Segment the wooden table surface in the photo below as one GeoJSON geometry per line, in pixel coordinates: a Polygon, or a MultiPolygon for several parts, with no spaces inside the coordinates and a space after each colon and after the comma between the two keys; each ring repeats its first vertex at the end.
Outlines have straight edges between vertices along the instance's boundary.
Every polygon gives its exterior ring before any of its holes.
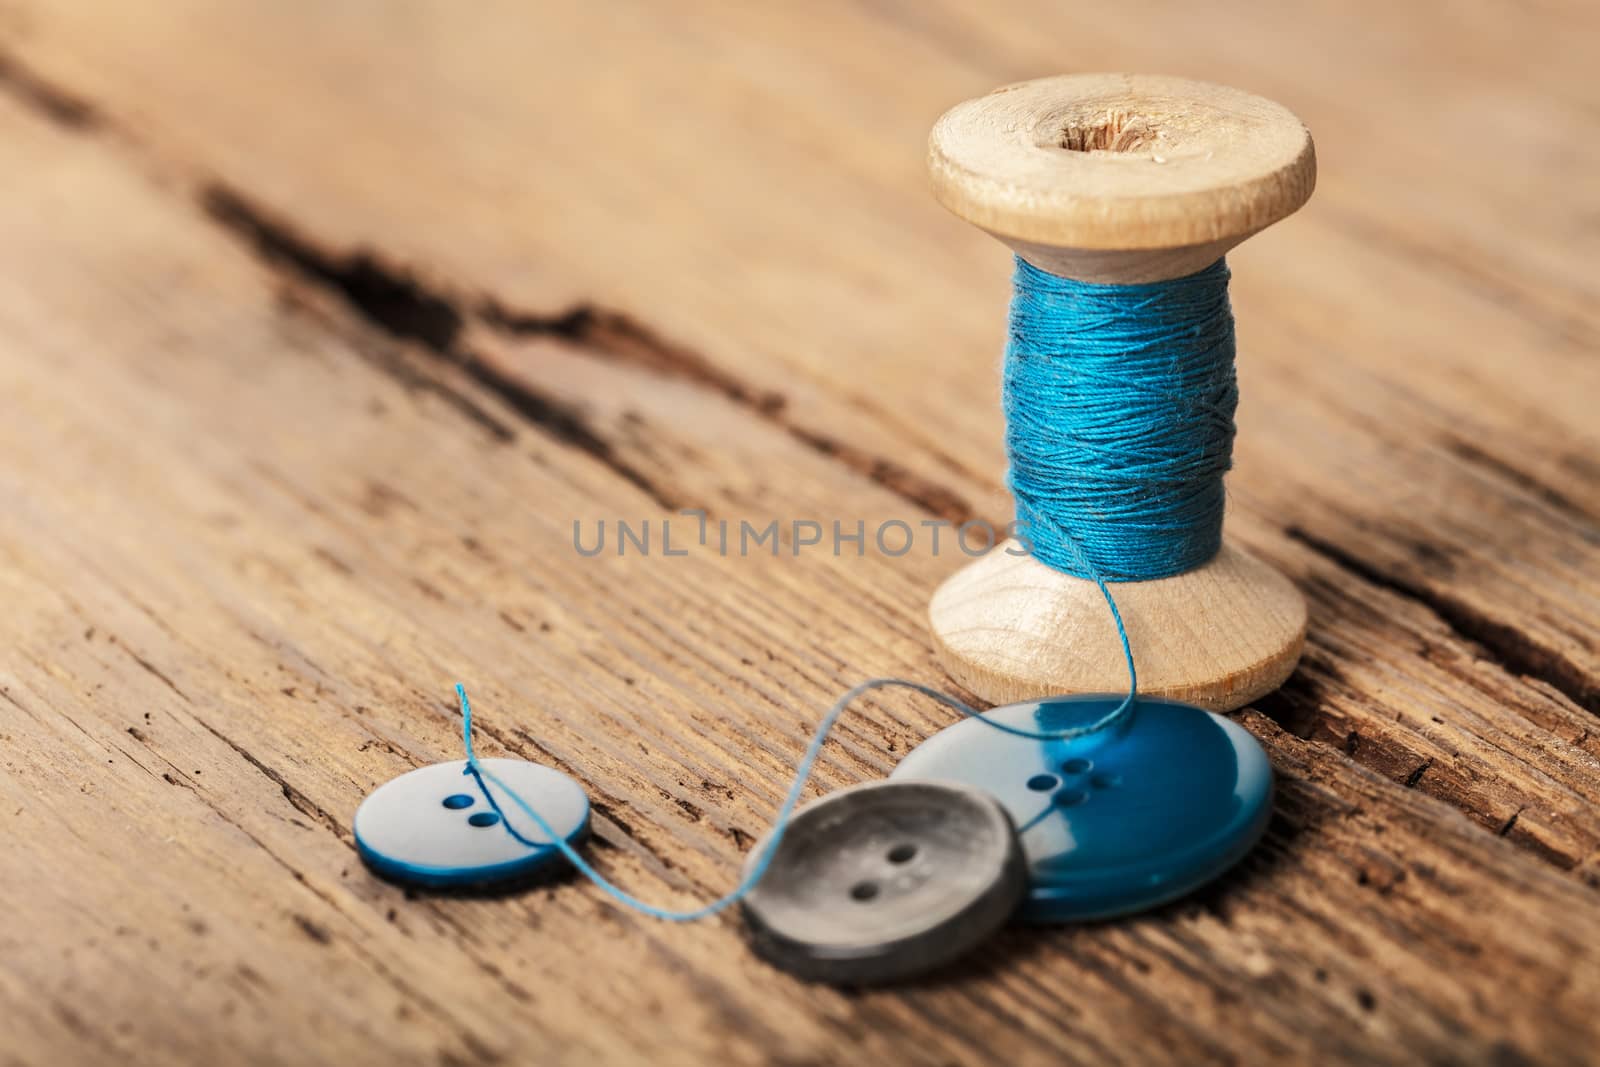
{"type": "MultiPolygon", "coordinates": [[[[1059,3],[718,4],[173,0],[161,4],[0,2],[0,493],[0,1063],[932,1063],[1593,1062],[1600,1024],[1600,13],[1594,5],[1059,3]],[[1168,72],[1232,84],[1287,103],[1316,135],[1321,184],[1309,207],[1232,256],[1243,399],[1228,524],[1234,538],[1290,575],[1311,604],[1307,654],[1285,688],[1235,716],[1268,750],[1281,782],[1268,838],[1233,875],[1194,898],[1126,922],[1005,932],[964,967],[907,988],[859,993],[798,984],[749,955],[735,917],[676,927],[633,916],[579,883],[494,900],[409,894],[373,878],[354,854],[350,818],[376,783],[461,751],[450,683],[466,681],[481,713],[481,751],[549,762],[584,781],[595,803],[594,862],[646,898],[687,906],[721,892],[772,815],[810,727],[846,685],[879,674],[946,684],[925,633],[925,602],[962,555],[802,552],[580,557],[572,524],[661,519],[687,507],[733,522],[1007,519],[997,372],[1009,271],[1006,251],[934,205],[922,169],[927,127],[951,103],[1021,77],[1094,68],[1168,72]]],[[[911,697],[884,695],[844,722],[815,779],[816,792],[879,776],[949,716],[911,697]]]]}

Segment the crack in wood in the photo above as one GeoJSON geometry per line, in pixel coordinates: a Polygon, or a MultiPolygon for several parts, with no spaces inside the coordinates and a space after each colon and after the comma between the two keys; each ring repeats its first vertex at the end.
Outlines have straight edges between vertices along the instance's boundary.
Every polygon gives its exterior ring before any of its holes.
{"type": "Polygon", "coordinates": [[[137,665],[160,681],[186,703],[192,703],[189,697],[164,673],[113,635],[108,635],[109,642],[129,656],[137,665]]]}
{"type": "Polygon", "coordinates": [[[379,265],[364,249],[343,256],[325,252],[228,186],[214,183],[203,187],[197,196],[206,215],[229,233],[246,241],[261,260],[274,268],[291,268],[294,275],[336,292],[368,322],[392,337],[415,341],[436,351],[451,352],[463,330],[463,319],[451,303],[438,296],[408,273],[379,265]]]}
{"type": "Polygon", "coordinates": [[[516,336],[553,337],[609,357],[614,361],[649,369],[661,375],[695,383],[720,394],[739,405],[771,418],[783,412],[788,400],[779,392],[756,388],[716,365],[700,354],[661,338],[657,333],[622,312],[585,302],[552,316],[512,309],[491,296],[480,301],[476,311],[484,323],[516,336]]]}
{"type": "MultiPolygon", "coordinates": [[[[494,415],[464,390],[455,388],[437,376],[423,371],[408,358],[402,346],[391,342],[389,335],[376,332],[364,318],[354,321],[344,319],[309,298],[307,293],[287,287],[281,295],[280,303],[284,310],[305,314],[343,341],[353,353],[409,391],[432,395],[481,428],[495,442],[504,444],[516,441],[518,434],[510,424],[494,415]]],[[[322,512],[316,502],[301,498],[301,503],[316,514],[322,512]]],[[[300,280],[291,274],[290,281],[300,280]]]]}
{"type": "Polygon", "coordinates": [[[1405,780],[1404,785],[1408,788],[1417,788],[1423,776],[1433,766],[1433,760],[1431,757],[1424,760],[1405,780]]]}
{"type": "Polygon", "coordinates": [[[1497,831],[1497,836],[1504,838],[1508,836],[1514,828],[1524,808],[1518,808],[1500,827],[1497,831]]]}
{"type": "MultiPolygon", "coordinates": [[[[334,293],[372,325],[391,337],[417,343],[428,355],[445,360],[539,429],[595,458],[671,512],[695,505],[668,491],[618,454],[614,444],[596,432],[579,409],[543,392],[521,377],[509,374],[478,355],[463,340],[469,325],[475,321],[516,337],[543,336],[565,342],[592,356],[635,366],[707,388],[779,428],[817,454],[835,461],[924,511],[957,524],[973,519],[973,509],[959,494],[888,459],[868,453],[798,424],[788,416],[783,395],[751,386],[692,351],[666,341],[621,312],[586,303],[551,316],[513,310],[491,298],[470,309],[464,300],[363,248],[343,255],[328,251],[233,188],[218,182],[203,187],[199,199],[208,217],[248,243],[262,261],[334,293]]],[[[385,359],[378,366],[395,374],[395,361],[385,359]]],[[[420,385],[412,371],[406,384],[420,385]]]]}
{"type": "Polygon", "coordinates": [[[1491,454],[1472,442],[1452,435],[1441,437],[1441,443],[1446,451],[1467,465],[1485,469],[1503,481],[1523,491],[1572,521],[1578,528],[1578,534],[1589,543],[1600,544],[1600,531],[1595,513],[1559,489],[1509,462],[1491,454]]]}
{"type": "Polygon", "coordinates": [[[299,913],[292,913],[291,917],[294,922],[309,939],[316,943],[323,945],[333,944],[333,936],[326,928],[312,919],[299,913]]]}
{"type": "Polygon", "coordinates": [[[0,50],[0,91],[8,92],[14,99],[51,123],[78,131],[88,131],[100,128],[104,118],[95,107],[82,98],[45,79],[22,64],[15,55],[0,50]]]}
{"type": "Polygon", "coordinates": [[[1448,593],[1432,590],[1421,584],[1383,571],[1348,551],[1293,524],[1285,529],[1286,536],[1368,583],[1419,603],[1434,613],[1459,639],[1477,648],[1511,675],[1539,680],[1591,714],[1600,714],[1600,681],[1589,677],[1580,666],[1553,649],[1546,648],[1508,624],[1492,619],[1448,593]]]}
{"type": "MultiPolygon", "coordinates": [[[[1347,717],[1334,706],[1328,680],[1321,677],[1321,665],[1309,651],[1307,660],[1280,689],[1254,702],[1253,708],[1297,739],[1341,751],[1346,757],[1392,781],[1443,802],[1490,831],[1505,837],[1506,832],[1500,809],[1470,778],[1412,750],[1400,739],[1387,733],[1387,723],[1373,723],[1365,733],[1350,726],[1347,717]]],[[[1520,848],[1564,871],[1575,867],[1577,857],[1531,834],[1521,834],[1511,840],[1520,848]]],[[[1337,695],[1347,701],[1361,700],[1357,692],[1341,690],[1337,695]]]]}
{"type": "Polygon", "coordinates": [[[282,794],[294,808],[308,817],[316,820],[342,840],[346,837],[346,832],[334,816],[290,783],[285,776],[267,765],[241,745],[231,739],[203,719],[195,719],[197,723],[231,749],[281,790],[282,794]]]}
{"type": "MultiPolygon", "coordinates": [[[[340,255],[327,251],[232,188],[217,182],[202,187],[198,198],[207,215],[228,232],[245,240],[265,264],[334,294],[372,326],[391,337],[416,344],[424,354],[445,361],[492,394],[531,425],[593,457],[671,512],[693,505],[677,498],[618,455],[612,444],[592,429],[581,411],[494,367],[463,342],[467,319],[453,298],[406,270],[386,264],[366,249],[340,255]]],[[[411,387],[424,383],[416,372],[403,370],[394,359],[376,363],[411,387]]],[[[475,404],[466,412],[504,441],[512,436],[502,423],[487,420],[475,404]]],[[[448,388],[434,379],[426,379],[426,387],[436,392],[448,388]]],[[[453,406],[464,407],[460,395],[449,390],[453,406]]]]}
{"type": "Polygon", "coordinates": [[[669,341],[622,312],[585,302],[557,315],[544,315],[511,309],[491,297],[479,303],[478,314],[485,324],[516,336],[551,337],[581,349],[598,358],[645,369],[657,374],[707,388],[783,431],[815,453],[839,463],[922,510],[958,525],[974,518],[974,510],[958,493],[885,457],[874,455],[802,425],[789,414],[787,398],[777,391],[761,389],[716,366],[703,355],[669,341]]]}
{"type": "MultiPolygon", "coordinates": [[[[928,513],[958,526],[976,518],[974,510],[968,502],[957,493],[898,464],[822,434],[799,426],[788,426],[790,434],[819,454],[833,459],[928,513]]],[[[989,526],[995,530],[1004,526],[990,521],[989,526]]]]}

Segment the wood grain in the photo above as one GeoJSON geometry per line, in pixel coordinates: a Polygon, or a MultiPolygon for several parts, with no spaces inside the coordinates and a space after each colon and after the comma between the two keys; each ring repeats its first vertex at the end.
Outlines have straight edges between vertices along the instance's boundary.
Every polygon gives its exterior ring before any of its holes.
{"type": "MultiPolygon", "coordinates": [[[[356,4],[179,2],[151,5],[9,3],[0,15],[0,553],[0,816],[12,854],[0,869],[0,1062],[1230,1062],[1583,1063],[1593,1055],[1600,980],[1600,481],[1592,406],[1600,391],[1600,218],[1587,177],[1600,165],[1595,13],[1573,5],[1506,13],[1365,3],[1284,12],[1142,3],[1087,13],[1044,4],[658,10],[655,6],[356,4]],[[1267,747],[1283,785],[1267,843],[1239,872],[1200,898],[1125,923],[1008,933],[965,969],[905,990],[853,994],[795,984],[750,959],[732,921],[668,928],[629,916],[578,884],[495,900],[407,895],[367,876],[350,848],[349,815],[374,783],[458,751],[449,683],[472,686],[486,752],[539,758],[583,779],[597,804],[596,863],[644,896],[684,904],[724,889],[773,810],[815,715],[847,684],[874,673],[940,678],[920,616],[961,555],[576,556],[572,521],[660,519],[684,506],[734,521],[1005,518],[995,374],[1003,321],[1004,252],[938,209],[920,172],[927,125],[952,102],[1027,75],[1111,65],[1226,81],[1289,104],[1318,135],[1316,208],[1235,253],[1244,399],[1229,534],[1293,580],[1311,607],[1305,658],[1285,687],[1237,716],[1267,747]]],[[[845,720],[815,788],[875,777],[944,718],[916,702],[886,699],[845,720]]]]}

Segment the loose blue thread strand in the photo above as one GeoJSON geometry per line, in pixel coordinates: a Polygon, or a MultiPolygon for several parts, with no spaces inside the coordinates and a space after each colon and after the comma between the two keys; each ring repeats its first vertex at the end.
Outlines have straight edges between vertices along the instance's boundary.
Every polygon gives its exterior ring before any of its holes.
{"type": "Polygon", "coordinates": [[[663,920],[683,923],[715,915],[743,899],[764,876],[788,826],[831,728],[855,699],[874,689],[909,688],[1001,732],[1037,741],[1067,741],[1113,726],[1131,710],[1137,699],[1137,673],[1126,628],[1107,582],[1159,579],[1192,570],[1213,557],[1220,548],[1224,503],[1223,476],[1229,468],[1238,395],[1234,369],[1235,341],[1224,260],[1182,279],[1130,286],[1093,285],[1049,274],[1017,258],[1003,386],[1011,485],[1020,526],[1036,558],[1055,569],[1096,583],[1110,610],[1128,669],[1129,691],[1117,707],[1086,726],[1046,732],[1026,731],[988,719],[963,702],[918,683],[889,678],[871,679],[852,688],[834,703],[813,734],[759,857],[732,891],[706,905],[681,911],[648,904],[614,885],[596,870],[525,800],[478,761],[473,748],[470,704],[462,684],[455,685],[462,712],[465,770],[509,834],[528,848],[554,847],[588,879],[624,907],[663,920]],[[533,821],[549,842],[532,841],[513,827],[489,787],[491,783],[533,821]]]}
{"type": "Polygon", "coordinates": [[[481,794],[516,841],[532,849],[554,846],[579,872],[622,906],[655,918],[675,922],[689,922],[715,915],[743,899],[764,876],[788,826],[829,732],[848,707],[864,693],[891,687],[911,689],[1003,733],[1037,741],[1065,741],[1103,730],[1121,718],[1133,699],[1133,695],[1090,724],[1053,731],[1032,732],[991,720],[964,702],[921,684],[894,678],[875,678],[856,685],[838,699],[819,723],[796,769],[795,778],[775,818],[772,830],[755,863],[731,892],[703,906],[682,911],[648,904],[614,885],[590,865],[526,800],[478,761],[473,745],[470,702],[461,683],[455,686],[462,713],[462,733],[466,759],[463,775],[472,777],[481,794]],[[531,819],[548,841],[530,840],[513,827],[488,786],[492,786],[531,819]]]}
{"type": "Polygon", "coordinates": [[[1236,343],[1227,290],[1229,272],[1223,260],[1187,277],[1140,285],[1098,285],[1055,276],[1017,258],[1003,388],[1010,484],[1019,520],[1039,561],[1068,574],[1101,582],[1152,580],[1190,571],[1213,557],[1220,548],[1224,501],[1223,476],[1229,468],[1238,395],[1234,367],[1236,343]]]}

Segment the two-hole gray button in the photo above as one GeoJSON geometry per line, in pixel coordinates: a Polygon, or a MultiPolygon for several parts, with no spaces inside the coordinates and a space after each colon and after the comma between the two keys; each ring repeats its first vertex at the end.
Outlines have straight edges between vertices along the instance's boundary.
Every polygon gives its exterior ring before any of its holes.
{"type": "MultiPolygon", "coordinates": [[[[832,793],[802,808],[793,818],[765,874],[742,903],[754,950],[770,962],[803,978],[843,984],[867,984],[890,981],[931,970],[964,954],[1001,927],[1016,909],[1026,889],[1025,867],[1014,827],[1004,808],[986,792],[970,786],[931,780],[877,781],[832,793]]],[[[751,851],[747,871],[765,851],[765,840],[751,851]]]]}

